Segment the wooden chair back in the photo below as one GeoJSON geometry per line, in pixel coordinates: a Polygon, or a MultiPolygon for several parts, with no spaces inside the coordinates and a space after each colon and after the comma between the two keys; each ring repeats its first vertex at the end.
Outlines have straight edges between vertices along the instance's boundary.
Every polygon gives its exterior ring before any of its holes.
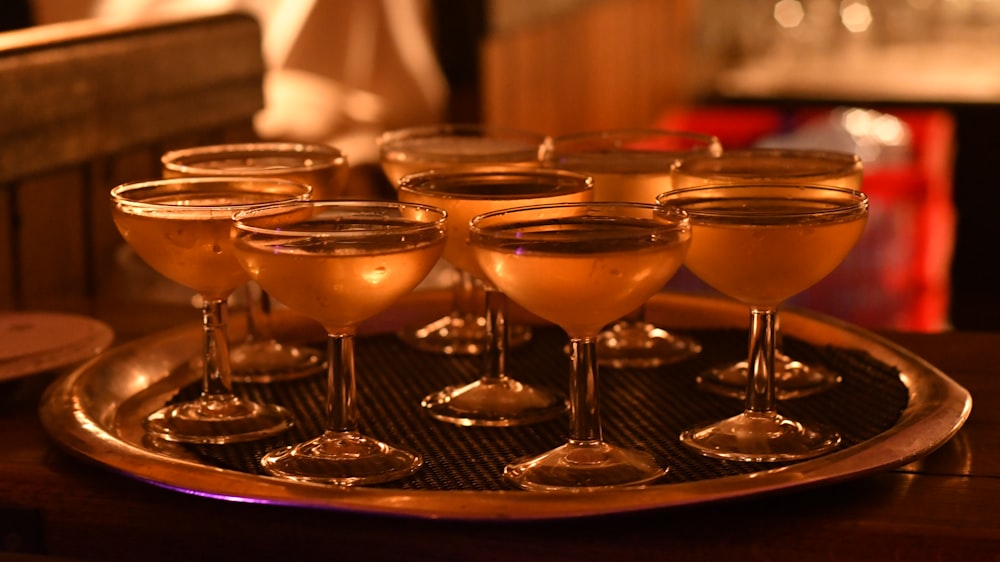
{"type": "Polygon", "coordinates": [[[109,213],[109,189],[120,183],[159,176],[159,156],[166,150],[188,145],[253,140],[253,117],[263,106],[263,61],[259,23],[248,14],[233,14],[125,25],[85,21],[45,25],[0,34],[0,309],[59,309],[98,297],[113,271],[115,250],[122,244],[109,213]]]}

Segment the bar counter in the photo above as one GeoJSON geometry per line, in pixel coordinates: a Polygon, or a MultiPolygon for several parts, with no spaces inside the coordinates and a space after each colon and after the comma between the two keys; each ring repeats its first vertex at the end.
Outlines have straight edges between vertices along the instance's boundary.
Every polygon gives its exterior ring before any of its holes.
{"type": "MultiPolygon", "coordinates": [[[[44,391],[61,373],[46,373],[0,385],[0,559],[27,560],[175,560],[179,559],[276,560],[699,560],[962,560],[1000,560],[1000,383],[996,358],[1000,345],[1000,333],[984,332],[878,333],[929,362],[973,395],[972,414],[954,437],[932,453],[903,467],[843,481],[735,500],[599,516],[519,521],[443,520],[226,501],[164,489],[112,471],[66,452],[50,438],[38,419],[38,403],[44,391]]],[[[193,309],[137,314],[133,313],[108,318],[122,342],[196,314],[193,309]]]]}

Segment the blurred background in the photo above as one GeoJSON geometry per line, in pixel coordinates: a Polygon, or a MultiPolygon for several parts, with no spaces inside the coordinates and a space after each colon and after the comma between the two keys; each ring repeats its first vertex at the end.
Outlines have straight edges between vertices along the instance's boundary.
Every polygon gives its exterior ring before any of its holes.
{"type": "Polygon", "coordinates": [[[872,198],[872,218],[862,244],[834,275],[795,302],[872,328],[1000,330],[1000,299],[984,259],[1000,238],[1000,222],[993,218],[1000,196],[988,167],[1000,141],[1000,0],[145,0],[3,0],[0,17],[4,29],[90,18],[137,20],[165,15],[240,10],[255,14],[263,29],[266,106],[254,122],[260,137],[326,141],[344,150],[359,171],[360,191],[384,194],[373,137],[385,129],[439,121],[482,122],[555,134],[607,128],[658,127],[712,133],[726,146],[781,145],[856,151],[865,160],[865,189],[872,198]]]}

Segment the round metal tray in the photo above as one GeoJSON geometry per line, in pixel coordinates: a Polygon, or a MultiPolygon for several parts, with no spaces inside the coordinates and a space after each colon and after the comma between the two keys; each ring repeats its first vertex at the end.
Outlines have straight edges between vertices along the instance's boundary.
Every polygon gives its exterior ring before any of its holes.
{"type": "MultiPolygon", "coordinates": [[[[143,439],[141,420],[149,412],[163,404],[182,384],[192,383],[169,374],[199,352],[201,326],[194,325],[156,334],[109,350],[54,382],[47,390],[40,405],[40,418],[48,433],[66,450],[130,477],[177,491],[222,499],[425,518],[480,520],[521,520],[593,516],[720,501],[845,480],[902,466],[931,452],[955,435],[971,411],[970,393],[921,358],[873,333],[832,318],[791,308],[782,312],[782,333],[810,342],[863,350],[880,361],[897,368],[911,399],[895,425],[866,441],[819,458],[742,475],[601,492],[443,491],[324,487],[207,466],[178,446],[153,446],[143,439]]],[[[721,298],[662,292],[647,305],[650,319],[670,328],[746,327],[749,314],[744,306],[721,298]]],[[[436,318],[448,311],[449,297],[446,292],[428,291],[411,294],[395,308],[364,325],[363,333],[389,332],[436,318]]],[[[281,326],[289,333],[321,335],[312,323],[286,313],[281,326]]]]}

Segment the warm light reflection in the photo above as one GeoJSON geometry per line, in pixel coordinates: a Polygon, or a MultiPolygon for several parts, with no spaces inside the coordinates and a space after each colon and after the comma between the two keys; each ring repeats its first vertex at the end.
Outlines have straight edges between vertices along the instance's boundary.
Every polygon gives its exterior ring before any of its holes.
{"type": "Polygon", "coordinates": [[[802,3],[798,0],[779,0],[774,6],[773,13],[773,17],[778,24],[785,28],[791,28],[798,27],[804,19],[805,15],[805,11],[802,3]]]}
{"type": "Polygon", "coordinates": [[[379,285],[384,281],[388,274],[388,268],[383,265],[378,267],[368,270],[363,273],[363,277],[369,285],[379,285]]]}
{"type": "Polygon", "coordinates": [[[891,145],[899,145],[906,144],[909,139],[905,128],[900,120],[892,116],[886,115],[882,115],[874,121],[871,131],[874,137],[884,144],[891,145]]]}
{"type": "Polygon", "coordinates": [[[909,134],[904,124],[895,116],[876,111],[853,108],[844,112],[842,118],[842,126],[855,138],[870,138],[883,145],[899,146],[904,145],[909,141],[909,134]]]}
{"type": "Polygon", "coordinates": [[[871,11],[867,3],[863,0],[844,0],[841,5],[840,15],[843,26],[849,31],[853,33],[859,33],[867,31],[872,22],[872,16],[871,11]]]}

